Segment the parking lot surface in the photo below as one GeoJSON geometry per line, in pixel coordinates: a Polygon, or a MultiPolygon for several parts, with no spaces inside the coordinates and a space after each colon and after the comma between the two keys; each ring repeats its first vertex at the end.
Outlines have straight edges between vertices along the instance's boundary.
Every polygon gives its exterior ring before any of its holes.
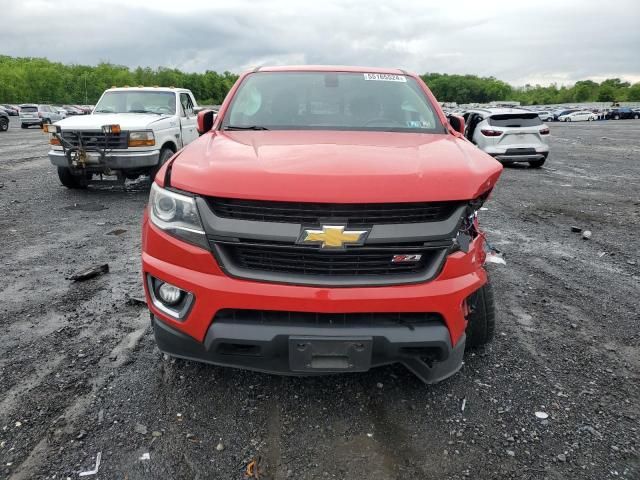
{"type": "Polygon", "coordinates": [[[13,117],[10,130],[0,134],[0,475],[10,479],[78,478],[79,472],[93,469],[99,452],[101,461],[97,475],[82,477],[105,479],[245,479],[248,472],[262,479],[363,478],[369,479],[448,478],[589,479],[640,478],[639,325],[640,269],[640,121],[551,124],[551,155],[544,168],[507,167],[480,219],[491,243],[505,254],[507,265],[489,265],[498,311],[496,339],[488,348],[467,354],[462,371],[443,383],[427,387],[400,366],[377,368],[365,374],[303,378],[275,376],[165,359],[155,347],[146,310],[137,300],[143,296],[140,273],[140,221],[149,190],[145,180],[122,187],[92,187],[87,192],[63,189],[46,157],[47,137],[38,129],[21,130],[13,117]],[[87,267],[109,263],[109,273],[84,282],[72,282],[66,277],[87,267]],[[570,228],[574,226],[593,232],[589,240],[570,228]]]}

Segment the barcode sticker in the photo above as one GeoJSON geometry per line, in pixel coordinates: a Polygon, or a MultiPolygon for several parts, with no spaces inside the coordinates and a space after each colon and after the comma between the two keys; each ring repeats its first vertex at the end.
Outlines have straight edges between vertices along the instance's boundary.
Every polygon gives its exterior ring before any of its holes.
{"type": "Polygon", "coordinates": [[[403,82],[407,83],[406,77],[402,75],[389,74],[379,73],[364,73],[364,80],[382,81],[403,82]]]}

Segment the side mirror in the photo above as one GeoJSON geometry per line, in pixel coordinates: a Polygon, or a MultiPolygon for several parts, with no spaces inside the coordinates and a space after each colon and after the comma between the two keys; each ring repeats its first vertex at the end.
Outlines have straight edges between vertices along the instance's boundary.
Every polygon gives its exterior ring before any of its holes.
{"type": "Polygon", "coordinates": [[[450,124],[453,129],[463,135],[464,135],[465,129],[465,122],[463,117],[461,116],[450,114],[452,115],[448,115],[448,119],[450,124]]]}
{"type": "Polygon", "coordinates": [[[212,110],[207,109],[200,111],[197,115],[197,130],[199,133],[201,135],[207,132],[212,128],[214,121],[214,111],[212,110]]]}

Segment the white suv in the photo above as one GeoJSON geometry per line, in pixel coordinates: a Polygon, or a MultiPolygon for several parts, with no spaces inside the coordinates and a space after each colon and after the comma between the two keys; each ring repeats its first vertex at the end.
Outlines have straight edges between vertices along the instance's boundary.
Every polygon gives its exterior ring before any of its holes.
{"type": "Polygon", "coordinates": [[[533,167],[540,167],[544,164],[549,152],[547,140],[549,133],[549,129],[542,121],[536,112],[520,109],[496,108],[470,110],[464,113],[466,138],[484,151],[503,163],[522,162],[527,162],[533,167]]]}

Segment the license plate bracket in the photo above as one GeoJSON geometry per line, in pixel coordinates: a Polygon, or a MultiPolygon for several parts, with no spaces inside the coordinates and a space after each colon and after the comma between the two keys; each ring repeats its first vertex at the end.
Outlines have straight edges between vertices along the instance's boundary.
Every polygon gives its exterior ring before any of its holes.
{"type": "Polygon", "coordinates": [[[331,372],[366,371],[371,367],[372,347],[372,337],[332,337],[310,336],[291,336],[288,343],[289,347],[289,361],[290,369],[295,372],[331,372]]]}

